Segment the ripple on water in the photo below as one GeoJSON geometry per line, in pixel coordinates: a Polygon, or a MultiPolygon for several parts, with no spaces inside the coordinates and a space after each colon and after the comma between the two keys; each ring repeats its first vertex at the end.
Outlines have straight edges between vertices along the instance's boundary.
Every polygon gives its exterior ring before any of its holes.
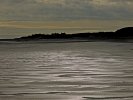
{"type": "Polygon", "coordinates": [[[133,52],[129,49],[132,49],[132,44],[107,43],[102,42],[98,43],[92,42],[94,43],[77,43],[55,44],[31,44],[26,46],[21,44],[18,45],[16,44],[2,46],[3,48],[0,52],[0,99],[5,100],[64,100],[133,100],[133,58],[133,52]]]}

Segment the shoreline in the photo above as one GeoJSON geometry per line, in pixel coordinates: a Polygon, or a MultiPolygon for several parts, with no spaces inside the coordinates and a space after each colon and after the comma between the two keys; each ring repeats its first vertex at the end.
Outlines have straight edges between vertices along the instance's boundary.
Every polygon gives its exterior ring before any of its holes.
{"type": "Polygon", "coordinates": [[[117,42],[124,43],[133,43],[133,39],[45,39],[31,40],[22,40],[8,39],[0,39],[0,43],[67,43],[82,42],[115,42],[119,43],[117,42]]]}
{"type": "Polygon", "coordinates": [[[24,42],[27,43],[36,43],[34,42],[39,43],[64,43],[81,42],[118,42],[129,43],[133,43],[133,27],[124,27],[126,28],[119,29],[114,32],[104,32],[88,33],[90,32],[86,33],[76,33],[72,34],[60,33],[44,34],[33,34],[28,36],[24,36],[19,38],[9,39],[0,39],[0,42],[9,42],[24,43],[24,42]]]}

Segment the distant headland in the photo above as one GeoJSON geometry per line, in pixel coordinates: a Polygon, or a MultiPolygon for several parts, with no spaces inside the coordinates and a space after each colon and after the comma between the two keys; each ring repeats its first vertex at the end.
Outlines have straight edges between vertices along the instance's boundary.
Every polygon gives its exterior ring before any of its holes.
{"type": "Polygon", "coordinates": [[[114,32],[98,32],[90,33],[92,32],[80,33],[69,34],[65,33],[60,33],[44,34],[33,34],[29,36],[19,37],[20,38],[10,39],[13,41],[36,41],[51,40],[60,40],[58,41],[62,40],[75,41],[73,40],[78,41],[79,39],[79,41],[83,40],[81,41],[90,41],[103,40],[107,40],[112,41],[110,40],[117,41],[124,41],[131,40],[132,42],[133,38],[133,27],[127,27],[119,29],[114,32]]]}

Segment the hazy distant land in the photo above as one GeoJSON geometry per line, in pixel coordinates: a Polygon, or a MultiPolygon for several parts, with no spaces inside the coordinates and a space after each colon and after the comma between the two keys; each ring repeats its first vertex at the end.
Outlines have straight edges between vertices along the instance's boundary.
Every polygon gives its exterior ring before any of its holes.
{"type": "Polygon", "coordinates": [[[95,41],[120,41],[129,42],[133,42],[133,27],[126,27],[124,28],[116,30],[118,31],[112,32],[98,32],[90,33],[92,32],[82,33],[76,33],[72,34],[60,33],[44,34],[33,34],[29,36],[25,36],[17,38],[11,39],[1,39],[0,41],[38,41],[53,42],[76,42],[80,41],[78,42],[95,41]]]}

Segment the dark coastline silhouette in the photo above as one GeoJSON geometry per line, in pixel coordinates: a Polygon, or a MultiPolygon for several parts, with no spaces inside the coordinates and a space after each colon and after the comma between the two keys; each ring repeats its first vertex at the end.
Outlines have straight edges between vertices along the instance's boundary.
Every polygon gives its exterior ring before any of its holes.
{"type": "Polygon", "coordinates": [[[70,40],[89,40],[93,41],[98,40],[110,40],[121,41],[130,40],[128,39],[133,40],[133,27],[126,27],[124,28],[116,30],[118,31],[112,32],[101,32],[89,33],[91,32],[83,33],[76,33],[72,34],[60,33],[44,34],[33,34],[29,36],[26,36],[18,38],[12,39],[14,42],[14,40],[17,41],[31,41],[46,40],[52,40],[50,39],[55,40],[55,39],[57,40],[61,40],[65,39],[70,40]]]}

